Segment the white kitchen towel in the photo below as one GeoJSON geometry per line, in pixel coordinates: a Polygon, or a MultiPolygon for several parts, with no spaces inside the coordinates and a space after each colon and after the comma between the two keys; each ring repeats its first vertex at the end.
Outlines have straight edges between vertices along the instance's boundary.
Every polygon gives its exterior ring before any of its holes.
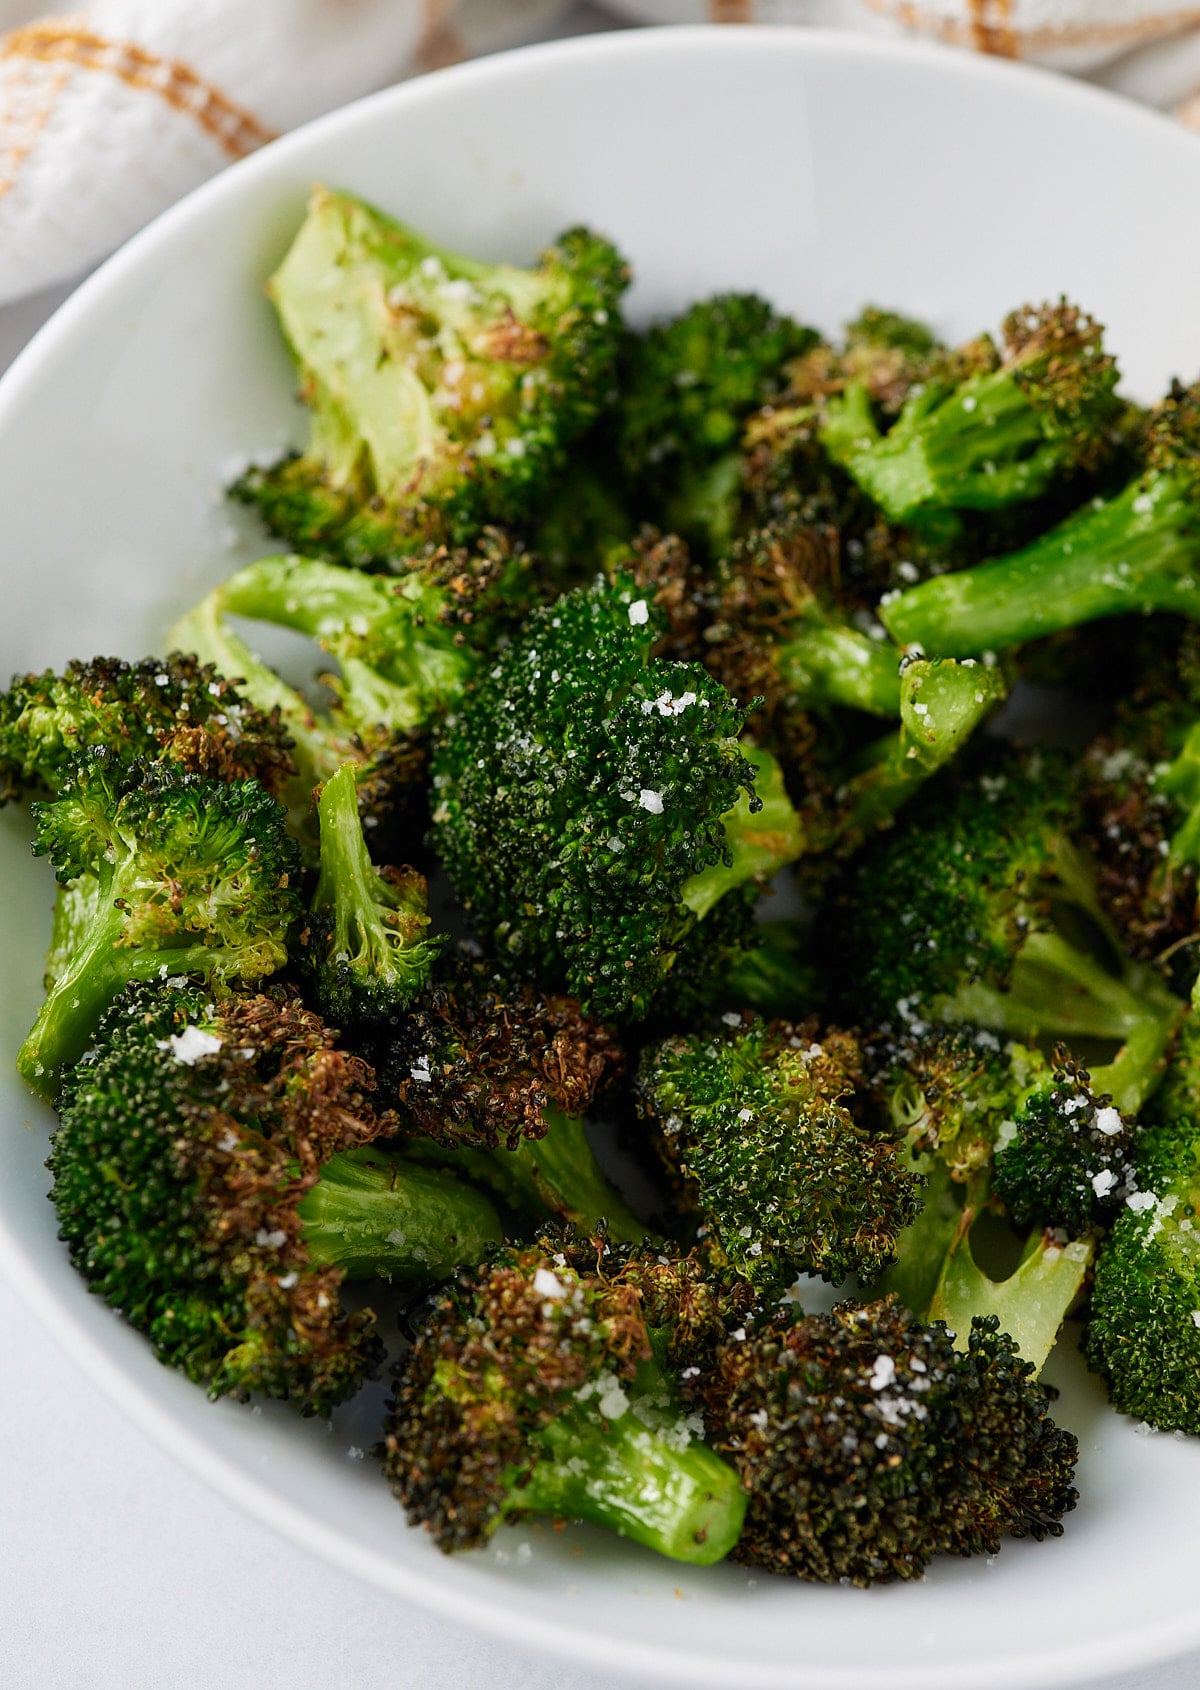
{"type": "MultiPolygon", "coordinates": [[[[0,108],[0,304],[82,271],[191,187],[282,131],[399,77],[579,24],[569,0],[95,0],[73,11],[44,14],[32,0],[0,0],[0,108]]],[[[587,18],[642,22],[797,22],[921,36],[1077,71],[1200,123],[1200,7],[1163,0],[599,0],[587,18]]]]}
{"type": "Polygon", "coordinates": [[[0,1],[0,123],[0,304],[78,272],[105,254],[180,195],[280,132],[405,75],[529,36],[564,10],[563,0],[97,0],[69,13],[33,16],[43,8],[16,0],[0,1]]]}

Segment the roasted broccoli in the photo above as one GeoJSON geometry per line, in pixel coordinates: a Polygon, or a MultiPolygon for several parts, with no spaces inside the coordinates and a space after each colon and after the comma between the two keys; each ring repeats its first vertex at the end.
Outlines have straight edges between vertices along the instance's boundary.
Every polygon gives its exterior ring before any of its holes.
{"type": "Polygon", "coordinates": [[[591,1520],[674,1559],[706,1566],[725,1557],[738,1538],[746,1501],[735,1471],[704,1446],[699,1420],[680,1409],[655,1351],[638,1282],[627,1280],[600,1249],[550,1238],[533,1247],[507,1253],[473,1275],[462,1276],[430,1311],[407,1358],[389,1411],[383,1453],[384,1474],[414,1524],[423,1525],[446,1553],[486,1543],[501,1522],[535,1514],[591,1520]]]}
{"type": "Polygon", "coordinates": [[[1180,1006],[1158,981],[1127,964],[1104,917],[1086,862],[1068,834],[1075,812],[1076,790],[1072,763],[1046,753],[1009,751],[988,755],[951,784],[944,779],[925,788],[892,831],[871,842],[850,870],[825,915],[825,933],[835,977],[838,1012],[881,1028],[911,1021],[961,1020],[1005,1031],[1014,1037],[1101,1038],[1131,1044],[1130,1097],[1116,1096],[1121,1107],[1141,1100],[1143,1071],[1161,1058],[1177,1023],[1180,1006]]]}
{"type": "Polygon", "coordinates": [[[1100,326],[1076,307],[1063,301],[1011,313],[1003,325],[1004,349],[1000,355],[985,337],[933,369],[908,394],[893,425],[882,435],[876,423],[866,382],[852,382],[826,403],[819,431],[822,444],[893,521],[906,521],[928,509],[995,509],[1037,497],[1058,475],[1103,456],[1121,407],[1113,392],[1118,378],[1114,360],[1102,350],[1100,326]]]}
{"type": "Polygon", "coordinates": [[[175,650],[165,659],[150,658],[134,664],[110,657],[68,663],[61,676],[52,671],[15,677],[8,691],[0,695],[0,805],[27,792],[56,794],[69,779],[75,758],[90,749],[103,748],[128,767],[160,757],[208,778],[232,780],[257,779],[276,796],[293,770],[289,737],[277,713],[258,709],[215,669],[175,650]]]}
{"type": "Polygon", "coordinates": [[[35,853],[49,857],[62,884],[94,876],[98,891],[74,906],[68,932],[61,924],[56,935],[56,978],[18,1057],[18,1067],[33,1089],[52,1099],[66,1067],[81,1055],[102,1013],[128,983],[169,973],[198,976],[213,986],[268,977],[286,963],[289,931],[299,913],[298,854],[284,832],[282,807],[255,781],[221,782],[187,774],[164,762],[128,769],[117,753],[96,749],[80,759],[56,801],[35,804],[35,853]]]}
{"type": "Polygon", "coordinates": [[[879,615],[898,644],[917,644],[930,655],[963,656],[996,651],[1102,617],[1167,610],[1200,620],[1200,386],[1175,386],[1148,421],[1147,469],[1114,497],[1093,501],[1021,549],[976,567],[923,582],[881,604],[879,615]]]}
{"type": "Polygon", "coordinates": [[[573,999],[507,984],[482,965],[465,963],[444,972],[409,1015],[398,1019],[375,1047],[382,1092],[404,1121],[425,1138],[411,1142],[412,1154],[463,1173],[491,1188],[518,1214],[568,1221],[590,1234],[603,1224],[610,1237],[636,1243],[648,1232],[602,1174],[586,1137],[584,1119],[598,1091],[622,1071],[624,1058],[612,1029],[585,1017],[573,999]]]}
{"type": "Polygon", "coordinates": [[[854,1036],[831,1028],[818,1039],[816,1026],[750,1021],[716,1036],[678,1035],[645,1052],[637,1088],[642,1108],[658,1128],[664,1159],[681,1182],[683,1201],[702,1221],[706,1237],[738,1272],[765,1291],[783,1291],[803,1271],[837,1281],[852,1273],[873,1278],[892,1257],[898,1237],[920,1209],[922,1180],[905,1166],[896,1138],[863,1120],[861,1051],[854,1036]]]}
{"type": "Polygon", "coordinates": [[[341,767],[323,786],[318,803],[320,834],[320,871],[307,920],[300,933],[301,957],[322,1013],[346,1033],[355,1034],[393,1020],[414,1001],[427,984],[442,939],[429,935],[426,879],[411,868],[376,867],[370,859],[360,820],[354,765],[341,767]]]}
{"type": "Polygon", "coordinates": [[[1138,1175],[1141,1186],[1101,1247],[1084,1347],[1088,1363],[1106,1379],[1114,1407],[1157,1427],[1200,1434],[1200,1234],[1195,1222],[1200,1205],[1200,1132],[1190,1116],[1159,1123],[1146,1131],[1138,1147],[1138,1175]]]}
{"type": "Polygon", "coordinates": [[[746,1522],[733,1558],[806,1579],[862,1586],[920,1576],[936,1554],[995,1554],[1005,1537],[1061,1536],[1061,1519],[1078,1501],[1072,1483],[1078,1442],[1049,1418],[1047,1396],[993,1319],[974,1322],[963,1348],[956,1349],[944,1324],[922,1325],[892,1298],[862,1306],[844,1302],[827,1315],[802,1316],[784,1307],[733,1333],[696,1386],[715,1447],[735,1465],[750,1496],[746,1522]]]}
{"type": "Polygon", "coordinates": [[[549,988],[564,987],[592,1014],[635,1018],[646,1015],[689,935],[717,901],[796,857],[801,847],[798,822],[779,785],[769,828],[759,829],[764,802],[755,793],[756,768],[736,746],[745,711],[702,668],[652,659],[658,615],[627,579],[576,591],[531,614],[522,635],[471,686],[441,728],[433,760],[434,810],[433,843],[470,918],[503,965],[549,988]]]}
{"type": "Polygon", "coordinates": [[[531,524],[554,477],[564,468],[567,446],[589,426],[609,397],[622,330],[619,308],[629,272],[611,244],[584,229],[567,230],[531,270],[473,260],[440,248],[353,196],[315,188],[306,220],[268,286],[313,419],[307,451],[245,473],[230,491],[258,509],[271,530],[300,551],[367,568],[393,565],[430,542],[471,542],[488,522],[531,524]]]}
{"type": "Polygon", "coordinates": [[[61,1235],[90,1287],[151,1340],[159,1359],[207,1386],[211,1395],[259,1393],[289,1398],[306,1412],[324,1412],[354,1392],[382,1356],[370,1312],[348,1313],[337,1295],[342,1279],[368,1276],[427,1281],[481,1257],[502,1235],[486,1199],[434,1174],[406,1167],[371,1144],[383,1125],[370,1100],[374,1077],[364,1063],[336,1049],[325,1025],[284,991],[212,1002],[207,989],[170,980],[135,988],[109,1011],[92,1049],[67,1080],[49,1162],[61,1235]]]}
{"type": "Polygon", "coordinates": [[[817,345],[817,334],[779,313],[757,295],[729,293],[699,301],[681,315],[630,341],[622,381],[618,451],[641,517],[720,551],[722,509],[741,474],[738,449],[742,421],[783,389],[786,363],[817,345]]]}

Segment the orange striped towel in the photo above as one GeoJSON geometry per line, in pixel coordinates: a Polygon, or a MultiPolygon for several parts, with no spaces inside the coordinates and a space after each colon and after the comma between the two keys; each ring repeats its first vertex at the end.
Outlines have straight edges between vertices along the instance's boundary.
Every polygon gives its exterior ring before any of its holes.
{"type": "Polygon", "coordinates": [[[604,0],[611,11],[635,22],[797,23],[866,30],[895,37],[918,36],[1088,75],[1091,79],[1178,114],[1200,129],[1200,4],[1184,0],[604,0]]]}
{"type": "Polygon", "coordinates": [[[0,0],[0,96],[0,303],[81,272],[187,190],[273,135],[406,74],[544,30],[564,8],[564,0],[311,0],[95,0],[68,14],[34,17],[47,3],[0,0]]]}

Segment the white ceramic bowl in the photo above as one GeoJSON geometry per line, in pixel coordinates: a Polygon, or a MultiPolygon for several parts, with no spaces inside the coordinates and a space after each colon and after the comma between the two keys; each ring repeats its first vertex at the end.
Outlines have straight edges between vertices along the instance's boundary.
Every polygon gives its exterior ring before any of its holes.
{"type": "MultiPolygon", "coordinates": [[[[1131,391],[1146,397],[1200,364],[1200,219],[1200,143],[1116,99],[1039,74],[936,50],[909,50],[810,32],[681,30],[593,38],[490,59],[398,88],[326,118],[231,170],[167,214],[98,272],[58,313],[0,384],[0,508],[6,570],[0,625],[0,675],[100,652],[142,656],[199,592],[264,545],[219,492],[232,464],[301,435],[289,369],[260,287],[295,226],[314,178],[355,189],[445,242],[481,255],[526,260],[563,226],[582,219],[612,233],[636,265],[631,311],[644,319],[718,288],[757,288],[802,318],[832,329],[868,299],[898,306],[965,336],[1021,301],[1070,291],[1107,322],[1131,391]]],[[[378,1585],[514,1639],[600,1665],[690,1686],[886,1690],[1063,1684],[1200,1644],[1200,1443],[1142,1436],[1112,1413],[1073,1357],[1055,1358],[1062,1419],[1081,1435],[1080,1502],[1061,1544],[1009,1544],[995,1561],[942,1563],[920,1584],[863,1592],[802,1586],[729,1566],[691,1573],[596,1532],[503,1531],[491,1550],[449,1562],[406,1525],[371,1464],[349,1456],[374,1438],[378,1390],[341,1413],[333,1432],[280,1411],[217,1404],[155,1362],[143,1342],[83,1289],[56,1240],[43,1165],[50,1117],[24,1094],[6,1058],[0,1073],[0,1238],[5,1264],[62,1342],[143,1427],[220,1489],[296,1540],[378,1585]]],[[[36,1011],[51,892],[47,871],[29,860],[27,815],[0,814],[6,968],[0,981],[0,1049],[13,1052],[36,1011]]]]}

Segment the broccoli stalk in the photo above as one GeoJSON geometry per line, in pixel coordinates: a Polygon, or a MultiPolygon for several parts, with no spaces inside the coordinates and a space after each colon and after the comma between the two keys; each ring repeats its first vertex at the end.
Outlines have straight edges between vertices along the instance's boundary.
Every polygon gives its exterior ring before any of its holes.
{"type": "Polygon", "coordinates": [[[629,276],[620,255],[602,238],[581,229],[567,231],[532,270],[479,262],[440,248],[358,199],[317,187],[303,225],[268,287],[312,413],[308,450],[246,473],[230,491],[259,509],[269,527],[298,550],[362,567],[395,565],[430,542],[470,543],[489,522],[532,523],[571,443],[600,413],[612,379],[621,333],[619,302],[629,276]]]}
{"type": "Polygon", "coordinates": [[[1020,550],[973,568],[926,581],[880,605],[880,618],[900,645],[917,644],[927,652],[957,657],[998,650],[1103,617],[1168,610],[1200,620],[1200,543],[1196,529],[1200,475],[1200,389],[1176,387],[1152,417],[1147,471],[1113,498],[1090,504],[1020,550]]]}
{"type": "Polygon", "coordinates": [[[360,819],[354,765],[346,764],[323,786],[317,806],[320,829],[320,872],[302,941],[320,1010],[345,1031],[389,1021],[408,1007],[425,987],[442,940],[428,937],[427,882],[412,869],[377,868],[370,860],[360,819]]]}
{"type": "Polygon", "coordinates": [[[18,1057],[18,1068],[34,1090],[51,1099],[66,1068],[80,1056],[104,1011],[128,984],[165,975],[196,975],[213,985],[256,980],[276,972],[287,960],[287,934],[298,913],[298,855],[283,831],[283,809],[254,781],[223,783],[185,774],[168,764],[151,764],[136,774],[115,764],[112,754],[95,750],[79,761],[75,777],[54,802],[34,805],[38,828],[34,851],[50,857],[63,884],[92,876],[97,884],[96,896],[74,904],[69,933],[61,922],[56,929],[55,980],[18,1057]],[[68,957],[64,943],[75,939],[68,957]]]}
{"type": "Polygon", "coordinates": [[[839,397],[829,401],[819,430],[823,445],[892,520],[905,521],[930,508],[994,510],[1039,496],[1062,471],[1101,457],[1120,408],[1114,395],[1117,373],[1114,361],[1101,350],[1101,331],[1093,320],[1065,301],[1013,313],[1004,321],[1005,353],[988,367],[937,373],[911,391],[890,431],[879,434],[864,384],[854,383],[839,397]]]}
{"type": "Polygon", "coordinates": [[[355,1391],[382,1357],[370,1312],[346,1313],[337,1292],[345,1277],[382,1277],[425,1282],[481,1258],[501,1240],[499,1221],[483,1196],[378,1152],[371,1142],[388,1123],[368,1101],[375,1080],[366,1064],[337,1050],[323,1022],[286,993],[212,1001],[206,988],[171,983],[136,989],[108,1012],[93,1049],[67,1081],[50,1159],[60,1231],[89,1286],[150,1339],[159,1358],[219,1394],[261,1391],[322,1413],[355,1391]]]}
{"type": "Polygon", "coordinates": [[[446,1553],[486,1543],[503,1520],[541,1513],[592,1521],[676,1560],[707,1566],[723,1558],[738,1539],[746,1502],[735,1472],[693,1437],[656,1355],[642,1294],[594,1248],[549,1238],[528,1249],[506,1254],[472,1276],[463,1276],[421,1325],[389,1408],[383,1473],[414,1524],[423,1524],[446,1553]]]}

